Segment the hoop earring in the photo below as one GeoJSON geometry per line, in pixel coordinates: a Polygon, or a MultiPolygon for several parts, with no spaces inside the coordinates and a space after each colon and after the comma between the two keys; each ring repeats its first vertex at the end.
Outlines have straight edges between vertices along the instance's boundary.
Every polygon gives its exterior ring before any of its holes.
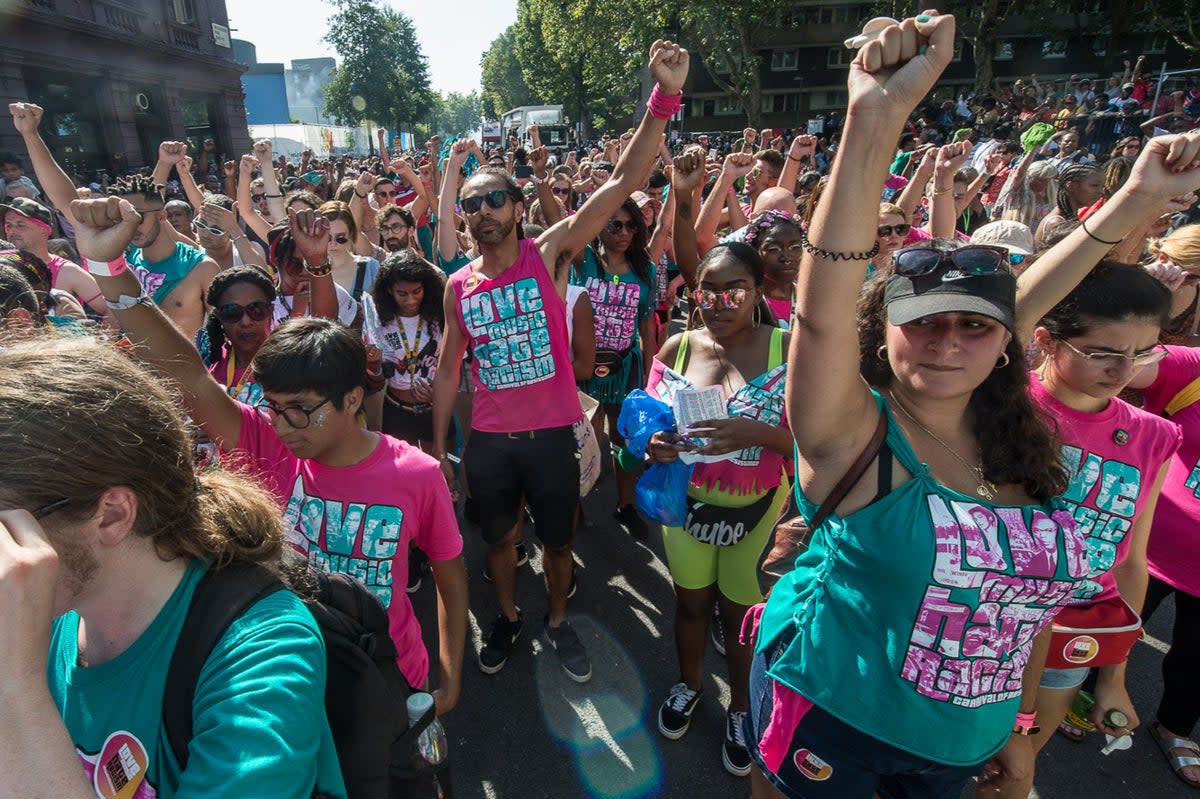
{"type": "Polygon", "coordinates": [[[761,304],[756,304],[754,308],[753,319],[753,326],[756,328],[760,326],[762,317],[761,304]]]}
{"type": "Polygon", "coordinates": [[[697,322],[697,315],[700,310],[698,306],[694,306],[688,318],[688,329],[697,329],[702,326],[697,322]]]}
{"type": "Polygon", "coordinates": [[[1001,370],[1009,366],[1011,359],[1005,351],[1001,356],[1001,361],[994,368],[994,370],[1001,370]]]}
{"type": "Polygon", "coordinates": [[[876,349],[875,354],[878,360],[885,362],[887,361],[887,345],[882,345],[876,349]]]}

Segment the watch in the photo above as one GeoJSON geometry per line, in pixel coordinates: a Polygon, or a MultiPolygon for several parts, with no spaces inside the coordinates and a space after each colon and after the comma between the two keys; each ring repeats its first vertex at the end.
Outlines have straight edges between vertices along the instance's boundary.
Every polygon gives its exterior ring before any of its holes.
{"type": "Polygon", "coordinates": [[[323,277],[329,275],[332,271],[332,266],[328,260],[320,265],[314,267],[305,263],[304,268],[307,273],[314,277],[323,277]]]}
{"type": "Polygon", "coordinates": [[[128,310],[139,304],[149,307],[153,307],[153,300],[144,291],[137,296],[121,294],[116,301],[105,299],[106,306],[115,311],[128,310]]]}

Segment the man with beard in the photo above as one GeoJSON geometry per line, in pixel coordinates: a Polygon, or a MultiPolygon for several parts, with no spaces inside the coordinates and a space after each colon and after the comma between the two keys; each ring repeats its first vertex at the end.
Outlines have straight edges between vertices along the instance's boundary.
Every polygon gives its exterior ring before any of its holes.
{"type": "Polygon", "coordinates": [[[48,253],[48,242],[51,236],[51,213],[49,209],[30,199],[16,198],[6,205],[0,205],[0,211],[3,215],[3,235],[20,250],[24,250],[38,257],[50,270],[52,282],[51,287],[69,292],[102,317],[104,326],[114,331],[118,329],[115,318],[105,303],[94,278],[78,265],[59,256],[48,253]]]}
{"type": "Polygon", "coordinates": [[[374,246],[374,255],[381,263],[389,253],[399,252],[404,249],[416,249],[413,240],[416,227],[414,218],[408,210],[399,206],[392,205],[381,209],[376,215],[376,221],[383,247],[374,246]]]}
{"type": "MultiPolygon", "coordinates": [[[[480,670],[491,675],[503,668],[522,629],[522,615],[515,602],[517,522],[523,499],[530,507],[543,548],[543,561],[549,598],[544,637],[569,678],[580,683],[591,678],[590,661],[582,641],[565,618],[573,569],[572,532],[579,495],[580,469],[573,426],[582,416],[571,361],[565,298],[572,259],[609,224],[618,208],[643,182],[662,143],[666,121],[679,110],[681,91],[688,72],[688,52],[680,46],[659,40],[651,47],[649,68],[658,82],[647,104],[648,111],[613,172],[577,214],[567,217],[532,241],[522,238],[519,224],[525,208],[522,191],[505,172],[489,167],[478,170],[463,183],[459,201],[480,256],[450,276],[444,298],[445,326],[433,391],[433,448],[451,487],[455,479],[445,446],[466,347],[472,348],[471,373],[474,385],[471,436],[463,460],[487,548],[487,569],[494,582],[499,609],[479,655],[480,670]]],[[[446,170],[448,176],[457,175],[468,157],[470,142],[455,142],[446,170]]]]}

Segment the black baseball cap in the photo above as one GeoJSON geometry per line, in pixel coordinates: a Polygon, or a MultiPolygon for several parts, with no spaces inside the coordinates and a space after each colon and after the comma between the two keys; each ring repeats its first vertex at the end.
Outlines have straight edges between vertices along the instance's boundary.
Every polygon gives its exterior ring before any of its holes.
{"type": "Polygon", "coordinates": [[[1009,271],[999,271],[991,275],[973,276],[962,273],[947,259],[930,273],[916,277],[894,275],[889,278],[884,297],[888,320],[892,325],[903,325],[924,317],[940,313],[955,312],[979,314],[998,321],[1011,331],[1014,327],[1016,279],[1009,271]]]}

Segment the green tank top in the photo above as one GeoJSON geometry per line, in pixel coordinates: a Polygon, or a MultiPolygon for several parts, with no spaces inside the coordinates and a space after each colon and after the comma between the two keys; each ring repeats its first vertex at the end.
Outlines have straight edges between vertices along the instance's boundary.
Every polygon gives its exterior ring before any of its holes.
{"type": "MultiPolygon", "coordinates": [[[[916,457],[882,397],[874,393],[881,411],[888,414],[887,445],[912,478],[875,502],[843,518],[833,514],[813,534],[811,544],[773,590],[763,614],[756,650],[781,652],[768,674],[846,723],[875,738],[929,760],[950,765],[972,765],[986,760],[1006,743],[1018,708],[1024,670],[1035,635],[1071,598],[1075,584],[1087,576],[1086,543],[1059,499],[1043,505],[1013,506],[989,503],[942,486],[916,457]]],[[[818,508],[796,486],[798,508],[809,519],[818,508]]]]}

